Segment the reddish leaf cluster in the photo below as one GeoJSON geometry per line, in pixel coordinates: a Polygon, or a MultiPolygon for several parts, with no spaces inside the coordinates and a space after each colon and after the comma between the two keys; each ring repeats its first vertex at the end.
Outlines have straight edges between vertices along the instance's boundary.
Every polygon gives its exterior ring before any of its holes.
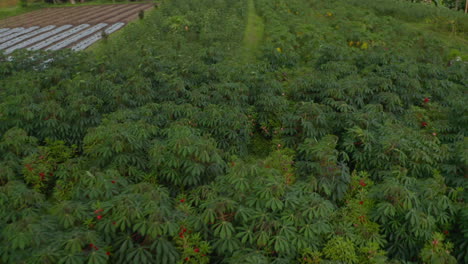
{"type": "Polygon", "coordinates": [[[99,248],[95,245],[92,243],[90,243],[89,246],[90,248],[95,250],[99,250],[99,248]]]}
{"type": "Polygon", "coordinates": [[[182,228],[181,232],[179,232],[179,236],[180,238],[184,238],[184,235],[187,231],[187,229],[183,227],[182,228]]]}
{"type": "Polygon", "coordinates": [[[354,142],[354,145],[357,146],[361,146],[363,144],[360,140],[359,142],[354,142]]]}
{"type": "Polygon", "coordinates": [[[30,164],[26,164],[25,167],[30,171],[34,170],[33,169],[30,164]]]}
{"type": "Polygon", "coordinates": [[[359,185],[362,185],[360,186],[365,187],[367,185],[364,181],[364,180],[361,179],[359,183],[359,185]]]}
{"type": "Polygon", "coordinates": [[[99,220],[101,220],[103,216],[101,215],[98,213],[100,213],[104,211],[103,209],[98,209],[93,212],[96,214],[98,214],[100,215],[98,215],[95,217],[99,220]]]}
{"type": "Polygon", "coordinates": [[[363,215],[359,216],[358,218],[361,223],[364,222],[366,217],[363,215]]]}

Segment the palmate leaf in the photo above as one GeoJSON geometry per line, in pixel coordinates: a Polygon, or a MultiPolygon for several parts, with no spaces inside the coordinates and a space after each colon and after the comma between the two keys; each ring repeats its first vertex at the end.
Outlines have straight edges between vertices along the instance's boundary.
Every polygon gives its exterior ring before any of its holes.
{"type": "Polygon", "coordinates": [[[406,220],[409,221],[410,224],[414,226],[418,222],[419,224],[419,220],[417,212],[415,209],[410,209],[412,210],[409,210],[405,217],[406,220]]]}
{"type": "Polygon", "coordinates": [[[220,254],[231,253],[240,248],[240,244],[238,240],[235,238],[229,238],[227,239],[221,239],[215,240],[213,245],[217,252],[222,253],[220,254]]]}
{"type": "Polygon", "coordinates": [[[109,256],[107,256],[103,250],[98,250],[90,253],[89,257],[88,255],[88,259],[87,263],[90,264],[103,264],[108,262],[109,256]]]}
{"type": "Polygon", "coordinates": [[[316,249],[319,242],[304,238],[303,236],[297,236],[291,241],[297,249],[299,251],[308,248],[312,248],[316,249]],[[314,242],[316,243],[311,243],[314,242]]]}
{"type": "Polygon", "coordinates": [[[279,235],[287,238],[288,239],[292,239],[297,236],[296,229],[295,227],[290,224],[292,223],[284,223],[282,227],[281,225],[279,228],[279,235]]]}
{"type": "Polygon", "coordinates": [[[10,240],[12,249],[24,249],[28,246],[30,246],[32,241],[32,237],[30,234],[23,232],[18,232],[20,233],[15,233],[14,237],[10,240]]]}
{"type": "Polygon", "coordinates": [[[163,238],[158,238],[153,242],[151,246],[151,250],[155,250],[155,252],[156,252],[154,256],[156,261],[156,263],[167,264],[172,264],[176,262],[179,257],[179,255],[174,245],[167,240],[163,238]]]}
{"type": "Polygon", "coordinates": [[[255,251],[250,249],[246,250],[241,250],[235,251],[233,256],[230,258],[226,259],[227,263],[232,264],[242,263],[249,264],[265,264],[270,263],[270,262],[266,256],[262,255],[259,251],[255,251]]]}
{"type": "Polygon", "coordinates": [[[180,226],[179,227],[178,223],[171,221],[168,221],[163,224],[164,229],[164,234],[171,236],[172,236],[176,235],[179,230],[180,226]]]}
{"type": "Polygon", "coordinates": [[[142,221],[138,223],[137,223],[133,226],[133,230],[144,236],[147,234],[148,228],[148,222],[146,221],[142,221]]]}
{"type": "Polygon", "coordinates": [[[239,206],[236,214],[235,217],[236,220],[240,220],[244,222],[247,222],[252,219],[252,218],[254,211],[253,209],[247,207],[240,205],[242,206],[239,206]]]}
{"type": "Polygon", "coordinates": [[[217,223],[214,227],[214,234],[222,239],[227,239],[231,238],[234,231],[234,229],[232,223],[225,221],[221,221],[223,222],[217,223]]]}
{"type": "Polygon", "coordinates": [[[300,231],[304,236],[305,238],[309,239],[314,237],[316,232],[314,230],[313,226],[310,224],[308,224],[304,226],[300,229],[300,231]]]}
{"type": "Polygon", "coordinates": [[[286,254],[290,254],[292,249],[291,246],[292,245],[286,237],[282,236],[274,236],[272,240],[270,242],[276,252],[278,252],[282,254],[284,253],[286,254]]]}
{"type": "Polygon", "coordinates": [[[320,220],[312,224],[312,230],[313,230],[315,234],[326,234],[332,231],[332,228],[329,222],[322,220],[320,220]]]}
{"type": "Polygon", "coordinates": [[[71,254],[76,254],[82,251],[83,241],[80,239],[82,238],[74,238],[65,242],[65,250],[71,254]]]}
{"type": "Polygon", "coordinates": [[[233,183],[235,188],[241,192],[243,192],[247,190],[250,187],[249,184],[248,180],[242,177],[233,177],[232,183],[233,183]]]}
{"type": "Polygon", "coordinates": [[[59,263],[59,258],[61,254],[59,253],[63,253],[62,251],[58,251],[55,247],[51,246],[46,246],[48,247],[44,247],[39,250],[32,253],[30,251],[29,254],[28,263],[34,264],[49,263],[59,263]]]}
{"type": "Polygon", "coordinates": [[[133,242],[132,238],[130,235],[126,235],[121,237],[116,241],[115,246],[118,246],[117,251],[118,256],[120,261],[124,261],[127,255],[127,253],[131,251],[135,246],[133,242]]]}
{"type": "Polygon", "coordinates": [[[236,235],[237,238],[239,238],[241,243],[244,244],[252,244],[255,242],[254,238],[254,234],[251,229],[252,228],[245,227],[246,228],[242,227],[243,228],[240,228],[236,235]]]}
{"type": "Polygon", "coordinates": [[[268,245],[268,243],[270,240],[270,236],[269,232],[265,231],[261,231],[256,233],[256,237],[257,241],[256,242],[257,246],[262,247],[268,245]]]}
{"type": "Polygon", "coordinates": [[[276,198],[271,198],[273,199],[270,199],[266,202],[266,206],[275,211],[275,212],[283,209],[283,202],[280,200],[276,198]]]}
{"type": "Polygon", "coordinates": [[[210,208],[205,210],[204,211],[202,214],[202,218],[205,223],[211,223],[215,222],[216,214],[214,210],[210,208]]]}
{"type": "Polygon", "coordinates": [[[74,223],[76,220],[76,218],[71,214],[64,214],[60,221],[65,228],[68,228],[74,225],[74,223]]]}
{"type": "Polygon", "coordinates": [[[106,218],[104,220],[100,220],[97,224],[97,230],[98,230],[107,236],[108,235],[110,235],[116,232],[117,228],[117,224],[114,224],[115,221],[112,221],[112,219],[106,218]]]}
{"type": "Polygon", "coordinates": [[[129,251],[125,259],[129,263],[140,263],[144,264],[153,262],[153,257],[151,253],[143,247],[139,246],[140,247],[136,247],[129,251]]]}
{"type": "Polygon", "coordinates": [[[58,264],[81,264],[86,263],[86,260],[84,256],[82,255],[68,255],[59,259],[58,264]]]}
{"type": "Polygon", "coordinates": [[[386,202],[383,202],[378,204],[377,203],[375,217],[377,221],[382,221],[380,222],[386,223],[390,217],[391,217],[395,216],[396,212],[396,210],[394,206],[390,203],[386,202]]]}
{"type": "MultiPolygon", "coordinates": [[[[165,232],[163,224],[160,222],[151,222],[148,224],[148,228],[147,233],[151,238],[155,238],[157,237],[165,234],[165,232]]],[[[142,235],[141,231],[137,231],[140,232],[142,235]]]]}

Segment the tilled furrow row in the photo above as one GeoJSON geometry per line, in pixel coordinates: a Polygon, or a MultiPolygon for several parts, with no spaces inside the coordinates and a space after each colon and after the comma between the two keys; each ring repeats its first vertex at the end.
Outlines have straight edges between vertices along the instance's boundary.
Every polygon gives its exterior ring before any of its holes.
{"type": "Polygon", "coordinates": [[[142,10],[144,9],[144,6],[135,6],[135,7],[128,11],[124,13],[121,13],[106,20],[106,22],[111,23],[115,23],[119,21],[121,21],[126,18],[132,15],[137,14],[142,10]]]}
{"type": "Polygon", "coordinates": [[[33,22],[36,25],[47,25],[52,24],[56,25],[71,24],[75,24],[73,23],[68,23],[66,22],[73,21],[77,18],[77,17],[85,15],[89,15],[89,12],[93,10],[91,6],[85,6],[87,7],[79,8],[83,10],[81,10],[73,8],[70,10],[64,10],[64,8],[60,8],[56,14],[52,14],[38,19],[33,22]]]}
{"type": "Polygon", "coordinates": [[[38,25],[40,24],[36,23],[42,19],[50,19],[54,17],[58,16],[64,11],[59,9],[62,9],[60,8],[48,8],[46,9],[40,10],[22,15],[8,18],[12,20],[8,21],[7,22],[8,19],[0,21],[0,25],[6,25],[9,27],[27,27],[33,25],[38,25]]]}
{"type": "Polygon", "coordinates": [[[117,8],[110,10],[107,12],[103,12],[99,14],[93,15],[95,16],[84,18],[90,23],[97,23],[102,22],[107,23],[110,18],[117,15],[128,11],[128,10],[132,10],[134,9],[136,5],[128,5],[117,8]]]}
{"type": "Polygon", "coordinates": [[[48,12],[48,9],[41,9],[43,10],[39,10],[24,14],[19,16],[15,16],[0,20],[0,27],[4,27],[7,25],[12,28],[21,26],[20,24],[24,21],[32,21],[33,18],[40,15],[48,12]]]}

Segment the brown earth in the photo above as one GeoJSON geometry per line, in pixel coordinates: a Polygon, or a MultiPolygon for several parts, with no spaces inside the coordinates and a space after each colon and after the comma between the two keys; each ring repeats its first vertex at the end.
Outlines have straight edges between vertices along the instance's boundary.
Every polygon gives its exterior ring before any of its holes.
{"type": "Polygon", "coordinates": [[[17,0],[0,0],[0,8],[2,8],[13,7],[17,5],[17,0]]]}
{"type": "Polygon", "coordinates": [[[153,8],[154,4],[124,4],[98,5],[71,7],[67,7],[47,8],[20,15],[8,18],[0,21],[0,28],[28,27],[33,26],[42,26],[40,27],[51,25],[59,26],[68,24],[73,25],[77,25],[85,23],[89,24],[106,23],[124,22],[126,23],[137,17],[139,12],[143,10],[147,10],[153,8]]]}

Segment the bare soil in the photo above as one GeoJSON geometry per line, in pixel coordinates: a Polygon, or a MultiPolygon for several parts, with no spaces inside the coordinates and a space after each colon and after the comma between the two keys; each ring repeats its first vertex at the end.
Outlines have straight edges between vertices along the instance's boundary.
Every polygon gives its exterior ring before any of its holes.
{"type": "Polygon", "coordinates": [[[0,28],[28,27],[35,26],[42,26],[40,27],[51,25],[59,26],[68,24],[73,25],[77,25],[85,23],[91,24],[104,23],[127,22],[136,17],[141,10],[147,10],[152,8],[155,4],[113,4],[111,5],[97,5],[87,6],[69,7],[47,8],[20,15],[8,18],[0,21],[0,28]]]}
{"type": "MultiPolygon", "coordinates": [[[[122,23],[126,24],[132,20],[137,18],[139,13],[153,8],[154,4],[114,4],[110,5],[94,5],[71,7],[59,7],[47,8],[8,18],[0,21],[0,28],[28,28],[34,26],[42,28],[51,25],[56,26],[55,29],[65,25],[73,26],[63,31],[55,31],[51,30],[40,34],[45,34],[45,36],[37,38],[38,34],[31,33],[29,36],[27,30],[23,33],[17,34],[21,39],[11,44],[7,43],[1,46],[0,51],[14,46],[15,45],[21,46],[16,49],[31,47],[39,43],[40,49],[45,49],[63,41],[64,48],[69,48],[90,37],[103,31],[117,23],[122,23]],[[85,31],[100,23],[106,23],[107,25],[95,32],[87,34],[85,31]],[[69,38],[73,38],[73,43],[66,44],[69,38]]],[[[3,42],[9,41],[7,34],[3,42]]],[[[15,34],[13,32],[8,34],[15,34]]]]}

